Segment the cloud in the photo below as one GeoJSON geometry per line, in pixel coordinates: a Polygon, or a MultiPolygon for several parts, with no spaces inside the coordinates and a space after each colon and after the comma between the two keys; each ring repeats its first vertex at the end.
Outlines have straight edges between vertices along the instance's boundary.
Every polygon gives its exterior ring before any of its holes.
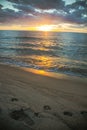
{"type": "Polygon", "coordinates": [[[80,0],[78,1],[77,1],[74,3],[70,5],[67,5],[64,10],[68,13],[67,14],[66,19],[72,22],[76,22],[77,23],[82,24],[87,22],[87,1],[85,0],[82,1],[80,0]],[[85,17],[84,18],[84,16],[85,16],[85,17]]]}
{"type": "MultiPolygon", "coordinates": [[[[9,4],[4,10],[2,3],[0,3],[0,23],[12,23],[31,24],[36,22],[40,23],[40,20],[43,24],[45,21],[49,23],[55,24],[64,23],[72,23],[80,25],[81,24],[87,26],[87,0],[76,0],[75,2],[71,2],[73,3],[67,5],[65,1],[61,0],[6,0],[9,2],[10,2],[12,7],[10,8],[9,9],[9,4]],[[15,10],[14,9],[14,8],[18,10],[17,11],[15,10]]],[[[7,1],[5,0],[3,1],[5,2],[7,1]]]]}
{"type": "Polygon", "coordinates": [[[28,13],[32,12],[33,13],[34,12],[34,8],[30,5],[17,4],[13,5],[13,6],[20,11],[22,11],[26,13],[28,13]]]}
{"type": "Polygon", "coordinates": [[[60,8],[64,7],[65,3],[64,1],[60,0],[8,0],[8,1],[18,4],[31,5],[33,7],[41,9],[49,9],[60,8]]]}
{"type": "Polygon", "coordinates": [[[19,23],[22,24],[25,23],[25,19],[28,24],[30,20],[31,21],[34,20],[32,19],[32,15],[29,14],[25,14],[23,11],[18,11],[18,12],[15,12],[14,10],[11,10],[11,9],[2,9],[2,10],[0,10],[0,23],[2,23],[2,26],[3,24],[10,24],[11,25],[11,24],[19,24],[19,23]],[[28,21],[28,22],[27,22],[28,21]]]}

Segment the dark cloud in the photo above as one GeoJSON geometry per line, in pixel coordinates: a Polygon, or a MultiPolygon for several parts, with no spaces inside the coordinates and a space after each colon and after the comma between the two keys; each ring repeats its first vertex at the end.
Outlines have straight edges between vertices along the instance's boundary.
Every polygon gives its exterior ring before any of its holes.
{"type": "MultiPolygon", "coordinates": [[[[14,10],[10,9],[3,9],[1,10],[0,11],[0,23],[2,23],[2,25],[5,24],[11,24],[16,23],[14,24],[19,23],[17,24],[21,23],[19,24],[25,23],[25,21],[25,19],[27,23],[27,21],[31,21],[34,20],[30,17],[33,17],[27,14],[23,14],[25,13],[22,11],[15,12],[14,10]]],[[[28,23],[29,23],[30,22],[28,22],[28,23]]]]}
{"type": "Polygon", "coordinates": [[[82,7],[87,8],[87,0],[85,0],[81,1],[83,0],[79,0],[77,1],[71,5],[68,6],[69,7],[70,6],[70,8],[79,9],[79,7],[82,7]]]}
{"type": "Polygon", "coordinates": [[[1,10],[3,6],[0,4],[0,10],[1,10]]]}
{"type": "Polygon", "coordinates": [[[65,3],[64,1],[60,0],[8,0],[8,1],[18,4],[23,4],[27,5],[27,4],[32,6],[33,7],[41,9],[49,9],[60,8],[64,7],[65,3]]]}
{"type": "Polygon", "coordinates": [[[85,23],[84,24],[87,22],[87,0],[82,0],[84,1],[80,0],[77,0],[77,1],[69,5],[65,6],[64,11],[68,13],[67,14],[65,18],[67,21],[76,23],[81,24],[85,23]]]}
{"type": "Polygon", "coordinates": [[[34,8],[30,5],[17,4],[16,4],[13,6],[17,9],[26,13],[28,13],[32,12],[33,13],[34,12],[34,8]]]}
{"type": "Polygon", "coordinates": [[[11,21],[18,18],[18,14],[16,14],[13,10],[7,9],[3,9],[5,10],[0,10],[0,22],[4,23],[13,22],[11,21]]]}
{"type": "Polygon", "coordinates": [[[70,5],[68,5],[64,8],[67,9],[65,11],[69,12],[71,10],[77,10],[75,11],[80,10],[81,10],[85,11],[83,10],[87,11],[87,0],[82,0],[84,1],[78,1],[70,5]]]}

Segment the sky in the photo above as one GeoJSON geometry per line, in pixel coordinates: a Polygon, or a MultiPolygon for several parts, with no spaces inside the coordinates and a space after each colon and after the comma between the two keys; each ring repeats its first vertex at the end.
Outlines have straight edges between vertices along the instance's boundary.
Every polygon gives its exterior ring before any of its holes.
{"type": "Polygon", "coordinates": [[[71,32],[86,32],[87,34],[87,0],[0,0],[0,30],[37,30],[54,31],[71,32]]]}

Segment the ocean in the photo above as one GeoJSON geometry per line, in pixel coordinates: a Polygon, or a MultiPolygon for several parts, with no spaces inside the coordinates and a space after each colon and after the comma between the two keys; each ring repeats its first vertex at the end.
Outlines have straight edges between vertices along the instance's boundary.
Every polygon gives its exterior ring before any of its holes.
{"type": "Polygon", "coordinates": [[[59,73],[74,76],[87,77],[87,34],[85,33],[81,33],[55,32],[41,32],[23,31],[0,31],[0,63],[18,66],[20,67],[33,68],[37,70],[43,70],[49,72],[59,73]]]}

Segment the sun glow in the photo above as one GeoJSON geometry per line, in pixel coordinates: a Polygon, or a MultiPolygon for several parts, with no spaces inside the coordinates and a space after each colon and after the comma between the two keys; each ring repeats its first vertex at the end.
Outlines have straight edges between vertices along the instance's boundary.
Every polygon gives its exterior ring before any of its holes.
{"type": "Polygon", "coordinates": [[[53,30],[53,26],[49,25],[44,25],[37,27],[37,30],[42,31],[52,31],[53,30]]]}

